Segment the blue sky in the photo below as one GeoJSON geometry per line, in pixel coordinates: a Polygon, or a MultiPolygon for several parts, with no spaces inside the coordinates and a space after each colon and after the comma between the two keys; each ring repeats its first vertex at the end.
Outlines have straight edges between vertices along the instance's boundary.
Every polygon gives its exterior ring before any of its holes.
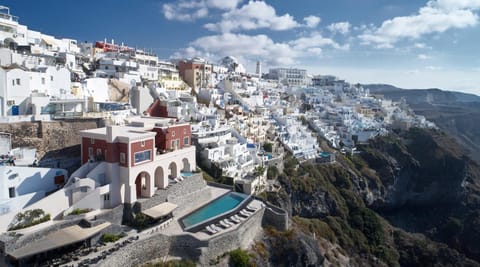
{"type": "Polygon", "coordinates": [[[179,1],[135,0],[72,1],[58,0],[39,1],[5,0],[0,3],[11,8],[11,13],[20,17],[20,22],[32,29],[60,37],[74,38],[80,41],[114,40],[134,47],[152,49],[161,58],[202,56],[214,62],[226,55],[236,56],[248,70],[253,71],[256,60],[261,60],[265,71],[270,67],[278,66],[306,68],[310,74],[333,74],[352,82],[375,83],[387,83],[406,88],[429,88],[434,87],[480,94],[480,24],[480,0],[339,0],[259,1],[237,0],[183,0],[179,1]]]}

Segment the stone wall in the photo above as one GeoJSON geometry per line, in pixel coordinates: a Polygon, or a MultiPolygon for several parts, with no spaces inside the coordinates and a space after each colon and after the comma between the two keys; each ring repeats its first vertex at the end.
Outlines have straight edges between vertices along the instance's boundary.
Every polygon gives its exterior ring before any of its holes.
{"type": "Polygon", "coordinates": [[[240,247],[247,248],[251,245],[253,240],[262,232],[262,219],[264,215],[264,208],[258,211],[234,230],[230,230],[208,240],[199,240],[189,234],[174,236],[169,236],[158,234],[131,244],[114,253],[98,264],[98,266],[136,266],[146,262],[162,258],[168,255],[192,260],[203,266],[209,266],[211,261],[216,261],[217,257],[227,252],[240,247]]]}
{"type": "Polygon", "coordinates": [[[170,247],[170,237],[164,235],[158,234],[145,239],[140,240],[130,244],[115,252],[105,259],[99,262],[97,266],[137,266],[143,263],[168,255],[170,247]]]}
{"type": "Polygon", "coordinates": [[[37,149],[39,158],[43,157],[45,153],[53,150],[57,150],[80,144],[80,137],[78,133],[81,130],[97,128],[103,125],[102,121],[98,119],[92,119],[90,120],[53,121],[44,122],[40,121],[11,123],[0,123],[0,131],[10,133],[12,134],[12,147],[34,147],[37,149]]]}
{"type": "Polygon", "coordinates": [[[275,208],[268,204],[265,208],[265,214],[262,223],[265,226],[271,226],[277,229],[277,230],[284,231],[289,229],[290,225],[290,223],[287,212],[278,208],[275,209],[275,208]]]}
{"type": "Polygon", "coordinates": [[[122,224],[124,212],[125,208],[123,204],[120,205],[110,210],[95,216],[95,220],[103,220],[113,223],[111,224],[115,224],[119,225],[122,224]]]}
{"type": "Polygon", "coordinates": [[[169,196],[167,201],[177,204],[178,206],[173,212],[174,217],[179,215],[177,214],[181,214],[191,209],[192,205],[191,204],[193,199],[196,203],[206,202],[210,200],[211,200],[212,193],[211,195],[211,189],[207,187],[204,188],[200,190],[188,194],[176,196],[169,196]]]}
{"type": "Polygon", "coordinates": [[[202,249],[202,254],[198,261],[201,266],[209,266],[211,261],[216,261],[218,257],[227,252],[239,248],[247,249],[251,245],[256,236],[258,236],[262,231],[262,219],[264,215],[264,209],[261,209],[251,216],[248,221],[243,222],[239,227],[209,240],[208,247],[202,249]]]}
{"type": "Polygon", "coordinates": [[[203,179],[202,174],[197,174],[187,177],[181,182],[171,185],[168,189],[164,190],[157,190],[152,198],[145,200],[140,203],[141,207],[141,211],[155,206],[159,204],[167,201],[172,202],[179,205],[183,205],[187,199],[191,201],[191,197],[186,198],[193,193],[199,192],[203,192],[206,188],[206,183],[203,179]],[[178,203],[174,201],[180,201],[178,203]]]}

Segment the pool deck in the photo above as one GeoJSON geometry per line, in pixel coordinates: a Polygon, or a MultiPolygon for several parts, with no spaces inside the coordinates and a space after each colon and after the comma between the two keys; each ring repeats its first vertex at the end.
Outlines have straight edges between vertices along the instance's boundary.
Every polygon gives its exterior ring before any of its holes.
{"type": "Polygon", "coordinates": [[[171,236],[187,233],[183,229],[178,221],[178,219],[188,214],[206,204],[230,191],[230,190],[222,188],[208,186],[206,186],[210,188],[211,192],[211,197],[209,200],[201,202],[193,201],[190,203],[192,204],[189,209],[187,209],[184,211],[176,215],[172,223],[169,224],[169,226],[163,229],[162,234],[166,235],[171,236]]]}
{"type": "MultiPolygon", "coordinates": [[[[229,228],[223,230],[213,235],[208,234],[202,231],[194,233],[184,231],[181,225],[177,220],[206,204],[230,191],[231,190],[216,187],[208,186],[211,190],[211,197],[208,201],[198,202],[192,201],[190,208],[176,215],[172,222],[166,227],[157,232],[169,236],[173,236],[178,235],[187,234],[191,235],[200,240],[207,240],[211,238],[222,234],[223,233],[230,231],[240,226],[243,222],[236,224],[229,228]]],[[[257,208],[257,212],[263,207],[262,202],[257,200],[253,200],[250,204],[251,206],[257,208]]]]}

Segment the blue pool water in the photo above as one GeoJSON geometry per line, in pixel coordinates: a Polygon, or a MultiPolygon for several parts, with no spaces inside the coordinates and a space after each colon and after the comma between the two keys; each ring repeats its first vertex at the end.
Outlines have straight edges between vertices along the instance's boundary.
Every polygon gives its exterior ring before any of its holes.
{"type": "Polygon", "coordinates": [[[181,172],[181,176],[185,177],[189,177],[193,175],[193,173],[189,172],[181,172]]]}
{"type": "Polygon", "coordinates": [[[208,220],[231,210],[238,206],[241,202],[245,200],[248,196],[243,194],[232,192],[230,192],[216,199],[197,210],[191,213],[182,219],[182,222],[185,228],[188,228],[208,220]]]}
{"type": "Polygon", "coordinates": [[[326,157],[330,156],[330,154],[326,152],[321,152],[320,156],[322,157],[326,157]]]}

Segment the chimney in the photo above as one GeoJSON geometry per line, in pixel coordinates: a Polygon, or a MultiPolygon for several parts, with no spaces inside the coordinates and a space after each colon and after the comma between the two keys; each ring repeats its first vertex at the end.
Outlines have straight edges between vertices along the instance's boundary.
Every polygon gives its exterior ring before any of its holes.
{"type": "Polygon", "coordinates": [[[112,125],[108,125],[110,126],[106,126],[106,139],[107,143],[113,143],[116,136],[116,133],[117,127],[112,125]]]}

